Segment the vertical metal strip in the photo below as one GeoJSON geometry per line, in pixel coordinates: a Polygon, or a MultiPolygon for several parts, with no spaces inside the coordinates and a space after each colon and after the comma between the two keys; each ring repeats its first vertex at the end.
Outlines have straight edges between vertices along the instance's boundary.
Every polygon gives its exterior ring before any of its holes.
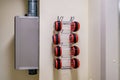
{"type": "MultiPolygon", "coordinates": [[[[120,47],[120,0],[118,0],[118,16],[119,14],[118,18],[119,16],[118,20],[119,32],[119,49],[120,47]]],[[[119,80],[120,80],[120,57],[119,59],[119,80]]],[[[119,50],[119,57],[120,55],[120,48],[119,50]]]]}

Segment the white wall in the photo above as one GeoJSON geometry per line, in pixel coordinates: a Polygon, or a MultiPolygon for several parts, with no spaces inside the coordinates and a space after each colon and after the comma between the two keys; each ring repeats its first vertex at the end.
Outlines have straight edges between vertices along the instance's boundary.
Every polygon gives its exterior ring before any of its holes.
{"type": "Polygon", "coordinates": [[[119,29],[120,31],[119,26],[119,21],[118,17],[119,19],[118,10],[118,4],[119,4],[118,0],[113,0],[115,1],[111,0],[106,0],[106,14],[105,12],[106,16],[106,80],[120,80],[119,77],[120,76],[119,73],[119,67],[120,69],[119,64],[120,64],[119,57],[120,57],[119,54],[119,35],[120,37],[119,33],[119,29]]]}
{"type": "Polygon", "coordinates": [[[38,80],[38,75],[34,76],[29,76],[27,72],[28,71],[19,71],[14,69],[14,16],[19,15],[17,16],[21,16],[25,14],[27,6],[26,4],[27,0],[0,0],[0,80],[38,80]]]}
{"type": "Polygon", "coordinates": [[[89,51],[88,49],[89,55],[89,79],[92,80],[119,80],[119,47],[119,35],[118,16],[118,0],[90,0],[89,3],[89,35],[89,51]]]}

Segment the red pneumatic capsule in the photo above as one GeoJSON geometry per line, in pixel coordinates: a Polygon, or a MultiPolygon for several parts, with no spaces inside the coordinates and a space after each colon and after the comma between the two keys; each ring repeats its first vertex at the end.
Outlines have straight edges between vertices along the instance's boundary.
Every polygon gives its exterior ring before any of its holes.
{"type": "Polygon", "coordinates": [[[69,40],[70,38],[70,43],[74,43],[78,42],[78,35],[74,33],[70,34],[69,40]]]}
{"type": "Polygon", "coordinates": [[[59,44],[60,42],[60,35],[58,34],[54,34],[52,38],[53,40],[54,45],[55,44],[59,44]]]}
{"type": "Polygon", "coordinates": [[[60,31],[62,28],[62,22],[60,21],[55,21],[55,29],[56,31],[60,31]]]}
{"type": "Polygon", "coordinates": [[[59,46],[55,46],[54,50],[55,56],[60,57],[62,54],[62,48],[59,46]]]}
{"type": "Polygon", "coordinates": [[[78,46],[72,46],[71,49],[71,54],[72,56],[76,56],[80,54],[80,50],[78,46]]]}
{"type": "Polygon", "coordinates": [[[80,65],[80,61],[78,59],[74,58],[72,58],[71,61],[71,67],[75,69],[77,69],[80,65]]]}
{"type": "Polygon", "coordinates": [[[71,22],[71,31],[73,31],[74,32],[79,30],[80,28],[80,23],[75,21],[73,22],[71,22]]]}
{"type": "Polygon", "coordinates": [[[55,65],[56,70],[57,69],[61,69],[62,67],[62,63],[61,59],[57,58],[56,58],[54,63],[55,65]]]}

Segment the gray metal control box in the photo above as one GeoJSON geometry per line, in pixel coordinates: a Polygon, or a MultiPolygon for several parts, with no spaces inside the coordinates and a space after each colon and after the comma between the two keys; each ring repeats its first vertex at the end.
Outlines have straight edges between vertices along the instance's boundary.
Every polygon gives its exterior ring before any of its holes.
{"type": "Polygon", "coordinates": [[[38,61],[39,57],[39,22],[38,17],[22,16],[16,16],[15,19],[15,68],[20,70],[31,69],[38,69],[38,65],[39,61],[38,63],[39,59],[38,61]]]}

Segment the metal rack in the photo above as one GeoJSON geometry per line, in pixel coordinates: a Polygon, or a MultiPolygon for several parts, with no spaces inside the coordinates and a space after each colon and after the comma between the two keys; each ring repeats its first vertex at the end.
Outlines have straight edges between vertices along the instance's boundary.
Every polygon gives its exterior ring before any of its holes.
{"type": "Polygon", "coordinates": [[[80,62],[79,59],[76,58],[77,54],[78,56],[80,52],[80,50],[76,43],[78,42],[78,34],[75,32],[79,30],[80,26],[79,22],[74,21],[74,17],[71,17],[69,21],[63,21],[64,17],[63,16],[59,17],[58,15],[57,20],[57,22],[56,20],[54,26],[55,28],[53,38],[53,50],[55,55],[54,58],[54,65],[56,69],[63,69],[61,70],[69,69],[76,69],[80,66],[80,62]],[[72,53],[79,53],[74,55],[72,53]]]}

